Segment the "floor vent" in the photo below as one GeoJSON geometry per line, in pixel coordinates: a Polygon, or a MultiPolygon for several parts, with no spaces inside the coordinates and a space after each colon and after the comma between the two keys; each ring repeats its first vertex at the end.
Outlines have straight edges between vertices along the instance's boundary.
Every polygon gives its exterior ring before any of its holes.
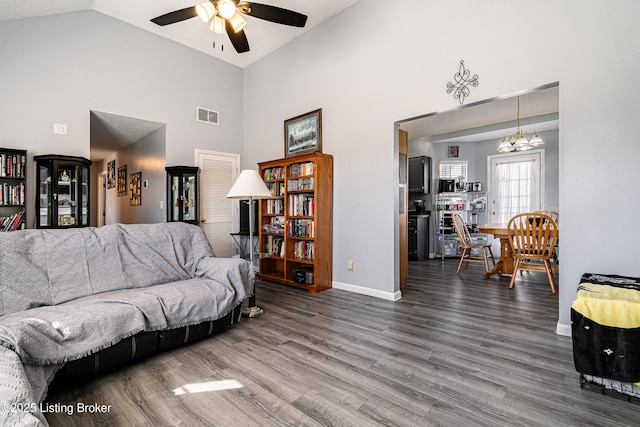
{"type": "Polygon", "coordinates": [[[196,117],[197,121],[211,124],[218,125],[219,123],[219,112],[211,110],[200,107],[197,107],[197,113],[196,117]]]}

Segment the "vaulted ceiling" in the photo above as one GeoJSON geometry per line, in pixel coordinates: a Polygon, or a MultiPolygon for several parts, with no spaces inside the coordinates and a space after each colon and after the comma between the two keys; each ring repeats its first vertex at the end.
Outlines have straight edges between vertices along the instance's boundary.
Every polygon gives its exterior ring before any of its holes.
{"type": "Polygon", "coordinates": [[[289,42],[320,23],[357,2],[357,0],[323,0],[319,1],[301,0],[261,0],[260,3],[292,10],[309,16],[304,28],[286,26],[244,15],[248,22],[244,30],[250,46],[250,52],[238,54],[234,49],[225,34],[224,40],[218,35],[216,39],[216,48],[213,47],[214,33],[198,17],[162,27],[149,21],[153,18],[180,9],[196,5],[205,0],[38,0],[0,0],[0,21],[42,16],[90,9],[107,15],[180,43],[227,62],[243,68],[289,42]],[[220,48],[223,41],[224,51],[220,48]]]}

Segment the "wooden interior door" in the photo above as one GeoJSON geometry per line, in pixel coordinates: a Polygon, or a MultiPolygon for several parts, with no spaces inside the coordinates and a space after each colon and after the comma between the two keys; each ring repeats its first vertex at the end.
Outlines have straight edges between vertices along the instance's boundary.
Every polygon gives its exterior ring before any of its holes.
{"type": "Polygon", "coordinates": [[[400,279],[399,277],[400,289],[405,286],[408,273],[408,181],[408,133],[403,130],[399,130],[399,207],[399,213],[398,217],[399,225],[399,243],[400,279]]]}

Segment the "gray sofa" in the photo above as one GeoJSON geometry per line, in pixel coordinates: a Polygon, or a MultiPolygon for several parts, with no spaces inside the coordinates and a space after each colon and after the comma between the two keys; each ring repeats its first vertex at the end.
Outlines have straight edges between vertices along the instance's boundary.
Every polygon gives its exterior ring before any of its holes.
{"type": "Polygon", "coordinates": [[[183,223],[114,225],[97,228],[83,228],[59,230],[24,230],[12,233],[0,233],[0,425],[47,425],[39,407],[55,374],[97,371],[113,367],[123,362],[208,335],[238,321],[241,302],[253,293],[254,275],[249,263],[241,259],[216,258],[200,227],[183,223]]]}

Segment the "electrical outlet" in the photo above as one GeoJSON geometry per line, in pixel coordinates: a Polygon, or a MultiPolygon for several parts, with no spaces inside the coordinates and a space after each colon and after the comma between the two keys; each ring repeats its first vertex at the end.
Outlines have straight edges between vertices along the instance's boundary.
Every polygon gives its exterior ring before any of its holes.
{"type": "Polygon", "coordinates": [[[354,262],[355,261],[349,260],[347,262],[347,269],[350,270],[354,270],[354,262]]]}

